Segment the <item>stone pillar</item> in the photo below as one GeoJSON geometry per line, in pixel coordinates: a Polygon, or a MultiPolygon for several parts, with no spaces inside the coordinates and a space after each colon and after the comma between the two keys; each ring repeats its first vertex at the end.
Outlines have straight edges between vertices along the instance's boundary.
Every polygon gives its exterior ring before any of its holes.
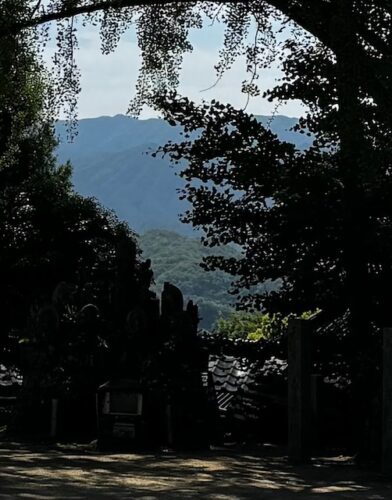
{"type": "Polygon", "coordinates": [[[382,469],[384,474],[392,475],[392,328],[384,328],[383,333],[383,411],[382,434],[382,469]]]}
{"type": "Polygon", "coordinates": [[[184,301],[182,293],[180,289],[173,285],[165,281],[163,291],[161,297],[161,313],[163,317],[176,317],[183,313],[184,305],[184,301]]]}
{"type": "Polygon", "coordinates": [[[312,418],[311,391],[311,366],[310,343],[311,328],[309,320],[293,319],[289,321],[288,332],[288,452],[290,461],[297,463],[302,463],[310,460],[310,450],[312,430],[311,429],[312,418]]]}

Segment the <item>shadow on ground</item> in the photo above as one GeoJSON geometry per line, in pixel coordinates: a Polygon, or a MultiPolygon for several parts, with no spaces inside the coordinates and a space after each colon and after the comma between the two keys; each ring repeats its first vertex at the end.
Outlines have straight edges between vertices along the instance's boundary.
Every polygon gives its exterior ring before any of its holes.
{"type": "Polygon", "coordinates": [[[167,456],[117,454],[113,455],[79,451],[51,449],[47,447],[25,446],[14,443],[4,443],[0,448],[0,499],[88,499],[99,500],[104,499],[185,500],[193,497],[201,500],[268,499],[282,500],[302,498],[310,500],[314,499],[335,500],[347,499],[392,500],[392,484],[373,474],[356,469],[347,459],[318,459],[308,466],[290,466],[285,458],[260,452],[232,452],[220,451],[189,455],[167,456]]]}

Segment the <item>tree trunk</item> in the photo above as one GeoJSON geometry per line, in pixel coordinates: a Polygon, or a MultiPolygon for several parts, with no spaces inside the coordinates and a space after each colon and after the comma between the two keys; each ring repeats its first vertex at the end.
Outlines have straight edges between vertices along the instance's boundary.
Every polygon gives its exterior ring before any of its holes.
{"type": "Polygon", "coordinates": [[[343,211],[343,264],[345,272],[347,306],[350,314],[349,337],[349,344],[352,350],[351,367],[354,418],[357,422],[355,433],[355,445],[366,454],[364,444],[367,440],[365,434],[366,423],[369,412],[369,403],[373,395],[373,371],[366,355],[369,351],[371,339],[371,314],[372,300],[370,292],[368,262],[369,220],[366,210],[364,183],[369,159],[365,160],[366,150],[364,138],[360,103],[359,68],[356,63],[357,37],[354,27],[350,22],[352,18],[352,0],[342,0],[335,23],[336,35],[340,38],[339,49],[336,54],[337,85],[339,109],[338,113],[340,144],[340,175],[344,188],[343,211]]]}

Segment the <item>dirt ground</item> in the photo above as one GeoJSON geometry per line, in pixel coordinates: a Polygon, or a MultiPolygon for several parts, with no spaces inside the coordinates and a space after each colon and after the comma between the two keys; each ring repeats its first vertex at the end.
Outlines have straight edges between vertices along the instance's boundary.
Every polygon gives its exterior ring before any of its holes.
{"type": "Polygon", "coordinates": [[[183,500],[192,498],[204,500],[279,499],[335,500],[350,499],[392,500],[392,483],[376,473],[356,468],[349,459],[342,457],[315,459],[307,466],[290,466],[286,459],[270,448],[254,451],[213,451],[198,455],[170,455],[102,454],[86,448],[68,446],[64,447],[32,446],[9,442],[0,444],[0,499],[71,499],[76,500],[83,499],[100,500],[104,499],[183,500]]]}

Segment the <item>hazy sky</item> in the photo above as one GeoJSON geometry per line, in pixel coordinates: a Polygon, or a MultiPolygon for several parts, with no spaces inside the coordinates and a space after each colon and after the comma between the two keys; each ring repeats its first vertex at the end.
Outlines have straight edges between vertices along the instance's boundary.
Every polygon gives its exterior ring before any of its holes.
{"type": "MultiPolygon", "coordinates": [[[[122,39],[116,51],[109,55],[102,55],[100,51],[100,41],[98,29],[92,27],[80,28],[80,48],[77,54],[77,61],[82,73],[82,91],[79,101],[79,118],[93,117],[107,115],[125,114],[131,97],[133,96],[140,60],[139,52],[134,31],[130,30],[122,39]]],[[[193,53],[186,55],[182,67],[180,92],[196,101],[215,99],[230,103],[236,107],[243,108],[246,102],[246,96],[240,92],[241,82],[247,78],[245,70],[245,61],[238,61],[233,68],[213,89],[202,92],[215,82],[214,64],[218,62],[218,52],[222,45],[223,33],[223,26],[216,25],[192,32],[193,53]]],[[[270,115],[276,106],[260,98],[252,98],[248,105],[247,111],[256,114],[270,115]]],[[[278,113],[290,116],[299,116],[303,111],[302,106],[295,101],[279,107],[278,113]]],[[[279,76],[277,69],[262,74],[259,81],[262,88],[270,87],[279,76]]],[[[155,116],[154,111],[146,109],[143,113],[142,118],[155,116]]],[[[46,58],[50,60],[51,50],[49,47],[46,58]]]]}

